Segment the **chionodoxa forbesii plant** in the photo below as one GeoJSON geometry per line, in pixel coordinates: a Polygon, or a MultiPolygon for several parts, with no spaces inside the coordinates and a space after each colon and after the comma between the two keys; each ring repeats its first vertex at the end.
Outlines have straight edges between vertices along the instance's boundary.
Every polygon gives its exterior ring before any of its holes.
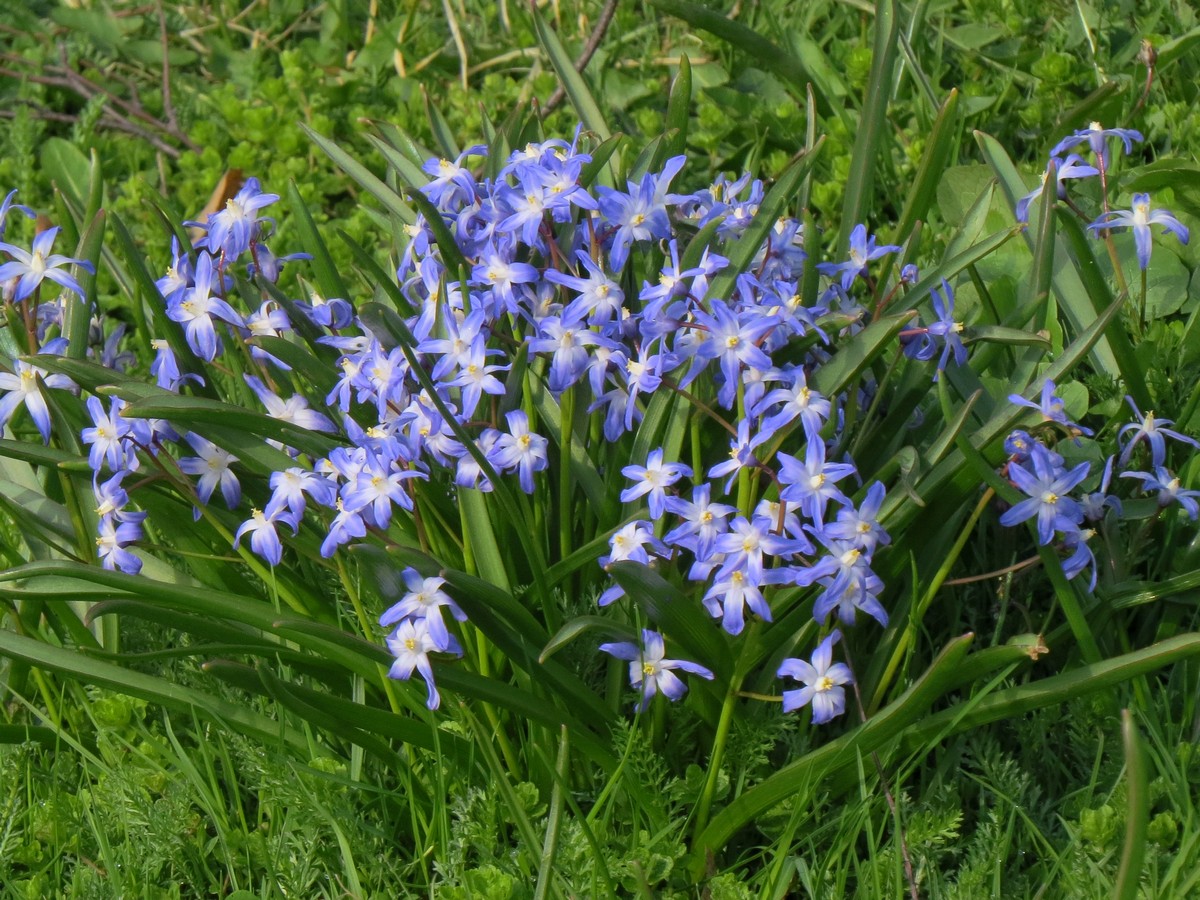
{"type": "MultiPolygon", "coordinates": [[[[817,726],[845,713],[857,676],[846,651],[853,628],[886,629],[895,593],[874,568],[891,543],[885,515],[907,501],[887,495],[905,474],[875,454],[867,472],[854,459],[888,425],[932,446],[945,438],[920,427],[937,405],[899,403],[894,385],[952,381],[977,332],[955,316],[955,271],[939,268],[922,280],[916,265],[857,225],[841,261],[818,261],[819,240],[783,210],[792,198],[745,175],[687,192],[682,155],[605,185],[579,131],[573,140],[534,142],[498,161],[483,146],[425,164],[393,280],[366,251],[358,251],[374,302],[356,301],[316,246],[278,258],[268,248],[277,201],[253,179],[202,223],[192,247],[176,242],[140,339],[155,387],[138,380],[122,326],[101,320],[73,329],[88,294],[68,268],[91,274],[91,263],[51,253],[57,231],[39,234],[30,250],[0,242],[12,359],[0,412],[19,437],[30,436],[21,407],[41,440],[86,456],[94,498],[78,506],[94,525],[94,544],[70,555],[130,575],[172,553],[181,509],[233,546],[276,603],[327,624],[338,619],[314,583],[340,583],[362,632],[386,639],[393,679],[423,678],[427,709],[438,710],[447,686],[503,704],[505,695],[481,691],[482,680],[512,679],[525,690],[539,666],[564,693],[552,702],[593,704],[579,693],[596,687],[548,658],[590,628],[610,632],[599,649],[627,668],[640,713],[660,695],[679,701],[691,688],[717,735],[703,804],[710,804],[730,718],[742,702],[781,701],[785,712],[808,706],[817,726]],[[386,547],[395,563],[390,606],[371,622],[347,548],[386,547]],[[282,266],[307,260],[324,287],[296,278],[299,296],[279,288],[282,266]],[[546,649],[539,660],[520,642],[535,640],[546,649]]],[[[1109,493],[1112,468],[1063,461],[1087,430],[1068,419],[1053,381],[1045,377],[1040,405],[1013,395],[1010,418],[1033,405],[1041,422],[1008,435],[998,486],[1013,503],[999,522],[1030,525],[1066,577],[1097,583],[1094,527],[1121,515],[1121,499],[1109,493]]],[[[1156,521],[1177,503],[1195,520],[1197,495],[1166,467],[1168,447],[1197,443],[1134,406],[1137,421],[1105,439],[1126,482],[1158,498],[1156,521]],[[1147,454],[1154,473],[1128,470],[1131,459],[1147,454]]],[[[1149,224],[1187,230],[1139,198],[1128,216],[1106,210],[1090,227],[1110,242],[1112,228],[1132,227],[1142,267],[1149,265],[1149,224]]],[[[1073,155],[1057,167],[1060,179],[1100,175],[1109,163],[1089,131],[1098,166],[1073,155]]],[[[2,215],[30,212],[7,198],[2,215]]]]}

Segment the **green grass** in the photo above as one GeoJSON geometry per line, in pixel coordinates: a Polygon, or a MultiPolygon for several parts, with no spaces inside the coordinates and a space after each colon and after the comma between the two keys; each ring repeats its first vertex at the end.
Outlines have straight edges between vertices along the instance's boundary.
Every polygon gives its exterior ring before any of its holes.
{"type": "MultiPolygon", "coordinates": [[[[1197,631],[1195,526],[1135,499],[1130,520],[1105,531],[1106,568],[1094,593],[1049,576],[1026,530],[1001,528],[980,487],[1001,461],[1009,392],[1032,396],[1052,372],[1072,415],[1097,427],[1096,442],[1058,450],[1097,469],[1127,416],[1124,395],[1200,434],[1198,246],[1156,241],[1148,329],[1120,311],[1100,330],[1091,326],[1138,277],[1127,234],[1088,243],[1062,208],[1015,233],[1011,202],[1034,184],[1050,146],[1094,118],[1141,128],[1147,140],[1113,171],[1113,201],[1144,189],[1194,227],[1200,222],[1199,22],[1188,4],[1160,0],[1144,10],[1064,6],[1048,26],[1044,4],[1002,0],[947,7],[769,0],[738,9],[738,31],[716,10],[680,2],[621,3],[582,79],[568,76],[566,100],[538,122],[526,116],[549,98],[601,15],[601,2],[569,0],[540,8],[560,48],[522,4],[298,2],[187,4],[47,3],[8,8],[0,38],[0,185],[80,237],[90,198],[129,228],[133,254],[107,230],[98,291],[106,315],[129,326],[141,373],[149,365],[140,277],[157,278],[170,239],[162,221],[197,217],[228,169],[240,169],[284,196],[273,250],[317,253],[302,275],[327,295],[377,301],[375,320],[401,343],[388,276],[401,249],[406,177],[422,161],[484,140],[568,136],[581,118],[625,137],[597,178],[617,184],[673,145],[690,156],[679,190],[745,170],[787,185],[763,203],[806,215],[812,259],[838,260],[858,220],[920,264],[925,280],[886,311],[923,307],[937,274],[956,280],[959,314],[978,333],[971,364],[930,387],[930,370],[887,352],[904,322],[889,317],[838,348],[820,386],[887,396],[846,429],[859,470],[888,478],[892,549],[879,558],[894,627],[850,638],[867,725],[852,700],[846,721],[826,731],[745,698],[779,692],[772,669],[784,655],[811,651],[810,598],[780,593],[783,628],[751,632],[739,651],[681,598],[694,589],[675,572],[614,572],[638,606],[599,623],[594,597],[610,582],[594,564],[623,515],[610,471],[664,443],[698,459],[724,438],[685,400],[655,401],[631,450],[561,429],[564,409],[544,391],[517,398],[559,443],[577,439],[575,463],[528,501],[513,489],[456,506],[433,490],[378,548],[328,564],[315,556],[321,534],[306,526],[277,571],[229,543],[241,518],[214,507],[193,527],[188,497],[164,471],[138,497],[159,529],[146,577],[135,583],[64,562],[90,558],[86,470],[77,447],[7,446],[0,493],[0,831],[0,894],[15,897],[833,897],[1185,897],[1200,894],[1198,664],[1189,645],[1163,643],[1197,631]],[[471,614],[467,663],[437,668],[445,705],[430,715],[420,689],[383,678],[387,656],[372,620],[394,599],[377,583],[409,563],[444,569],[471,614]],[[715,689],[694,681],[688,703],[629,717],[624,665],[596,658],[601,633],[633,633],[657,615],[691,658],[729,661],[715,689]],[[1158,47],[1160,68],[1143,99],[1142,38],[1158,47]],[[667,107],[669,93],[687,56],[692,88],[667,107]],[[821,135],[819,152],[788,168],[821,135]]],[[[246,418],[224,432],[258,491],[273,467],[261,422],[246,418]]],[[[320,346],[296,344],[297,385],[321,397],[320,346]]],[[[237,373],[208,369],[211,398],[250,405],[237,373]]],[[[199,430],[234,412],[184,398],[173,411],[199,430]]],[[[77,427],[83,406],[70,397],[54,415],[77,427]]],[[[80,367],[75,380],[93,389],[114,376],[80,367]]],[[[1177,470],[1195,488],[1200,467],[1185,453],[1177,470]]],[[[649,249],[637,273],[653,279],[662,254],[649,249]]],[[[286,298],[305,291],[293,272],[281,285],[286,298]]],[[[15,216],[7,240],[27,237],[28,223],[15,216]]],[[[1076,202],[1100,204],[1089,185],[1076,202]]]]}

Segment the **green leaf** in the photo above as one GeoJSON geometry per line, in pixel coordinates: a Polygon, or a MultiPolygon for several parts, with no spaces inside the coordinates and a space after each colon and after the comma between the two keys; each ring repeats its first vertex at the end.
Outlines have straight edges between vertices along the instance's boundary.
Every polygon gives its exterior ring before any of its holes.
{"type": "Polygon", "coordinates": [[[89,181],[90,167],[87,157],[71,142],[59,137],[49,137],[42,143],[40,154],[41,166],[57,187],[61,190],[81,209],[89,194],[89,181]]]}
{"type": "Polygon", "coordinates": [[[350,294],[336,267],[325,243],[319,232],[307,206],[300,193],[294,180],[288,180],[287,199],[291,216],[291,225],[296,228],[301,246],[313,256],[311,264],[315,279],[326,299],[342,298],[347,300],[350,294]]]}
{"type": "Polygon", "coordinates": [[[1125,708],[1122,712],[1122,734],[1126,760],[1127,798],[1126,833],[1115,886],[1113,894],[1114,900],[1134,900],[1138,896],[1146,848],[1149,813],[1151,800],[1148,785],[1147,765],[1141,740],[1131,711],[1125,708]]]}
{"type": "Polygon", "coordinates": [[[690,60],[684,52],[680,55],[678,72],[671,86],[665,121],[665,132],[674,133],[665,150],[665,156],[669,158],[683,154],[686,150],[688,128],[693,87],[690,60]]]}
{"type": "Polygon", "coordinates": [[[885,135],[890,134],[891,127],[887,114],[888,102],[895,88],[895,73],[899,50],[899,8],[895,0],[882,0],[875,4],[874,39],[871,71],[862,107],[860,111],[843,202],[838,251],[844,257],[848,252],[851,232],[857,225],[866,221],[874,194],[875,171],[885,135]]]}
{"type": "Polygon", "coordinates": [[[804,91],[807,84],[811,83],[815,86],[823,111],[834,109],[828,85],[805,66],[800,59],[745,25],[713,9],[683,0],[651,0],[652,5],[663,12],[683,20],[696,28],[706,31],[746,54],[759,66],[791,84],[798,94],[804,91]]]}
{"type": "Polygon", "coordinates": [[[987,342],[1010,345],[1038,346],[1047,350],[1050,346],[1050,341],[1047,335],[1043,333],[1035,333],[1019,329],[1001,326],[984,324],[970,327],[963,336],[964,343],[981,342],[987,342]]]}
{"type": "Polygon", "coordinates": [[[811,386],[825,396],[834,398],[848,386],[876,359],[890,349],[896,349],[895,337],[917,314],[912,310],[884,317],[872,323],[839,348],[838,352],[815,372],[811,380],[811,386]]]}
{"type": "Polygon", "coordinates": [[[586,128],[598,136],[603,141],[607,140],[611,135],[603,116],[583,78],[575,69],[573,61],[567,53],[555,32],[547,24],[535,6],[531,6],[530,10],[539,42],[545,51],[568,97],[586,128]]]}
{"type": "MultiPolygon", "coordinates": [[[[224,402],[163,392],[158,397],[135,398],[123,411],[123,415],[133,418],[164,418],[177,425],[206,434],[205,427],[218,426],[225,432],[238,431],[237,447],[243,450],[251,445],[255,447],[255,456],[260,456],[256,445],[268,439],[278,440],[315,458],[327,455],[338,443],[336,438],[273,417],[224,402]]],[[[286,458],[286,454],[276,451],[280,457],[286,458]]],[[[232,452],[234,447],[225,447],[232,452]]]]}
{"type": "Polygon", "coordinates": [[[909,238],[918,220],[924,220],[939,192],[952,152],[958,145],[960,124],[958,115],[959,95],[958,90],[952,90],[943,104],[934,123],[912,186],[907,192],[908,197],[894,233],[894,243],[902,244],[909,238]]]}
{"type": "Polygon", "coordinates": [[[70,678],[156,703],[168,709],[196,714],[210,721],[232,727],[240,732],[275,746],[281,741],[295,751],[306,752],[308,744],[302,733],[238,704],[204,693],[192,687],[183,687],[163,679],[128,670],[114,664],[89,658],[80,653],[0,629],[0,655],[27,663],[42,670],[58,672],[70,678]]]}
{"type": "Polygon", "coordinates": [[[394,191],[359,162],[343,150],[334,142],[300,123],[300,127],[319,148],[340,168],[379,201],[386,209],[408,225],[415,224],[416,214],[408,204],[394,191]]]}
{"type": "Polygon", "coordinates": [[[547,643],[539,655],[539,662],[545,661],[587,631],[596,630],[618,639],[635,643],[639,640],[636,630],[606,617],[589,615],[575,617],[564,624],[559,630],[547,643]]]}

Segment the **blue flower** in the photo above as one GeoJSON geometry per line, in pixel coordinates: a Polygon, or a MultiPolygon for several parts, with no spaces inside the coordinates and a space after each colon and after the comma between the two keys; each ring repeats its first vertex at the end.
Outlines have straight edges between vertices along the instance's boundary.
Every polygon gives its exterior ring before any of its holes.
{"type": "Polygon", "coordinates": [[[655,695],[660,692],[673,702],[680,699],[687,693],[687,686],[671,671],[678,669],[709,680],[713,679],[713,673],[705,667],[690,661],[665,658],[665,644],[662,635],[649,629],[642,629],[642,648],[630,642],[608,643],[600,645],[601,650],[619,659],[629,661],[630,684],[641,692],[641,698],[635,708],[637,712],[643,711],[655,695]]]}
{"type": "Polygon", "coordinates": [[[1094,529],[1086,529],[1064,534],[1063,549],[1070,554],[1062,563],[1064,573],[1068,579],[1073,579],[1086,569],[1090,569],[1089,590],[1095,590],[1097,578],[1097,566],[1095,557],[1087,543],[1096,533],[1094,529]]]}
{"type": "Polygon", "coordinates": [[[1126,154],[1132,153],[1132,142],[1140,142],[1144,139],[1141,133],[1132,129],[1111,128],[1106,129],[1098,122],[1093,121],[1088,128],[1079,130],[1061,141],[1051,150],[1050,155],[1054,157],[1060,156],[1067,151],[1086,142],[1095,156],[1101,161],[1102,167],[1107,170],[1109,166],[1109,158],[1108,143],[1110,138],[1117,138],[1121,140],[1126,154]]]}
{"type": "Polygon", "coordinates": [[[1196,497],[1200,499],[1200,491],[1182,488],[1180,478],[1162,466],[1157,466],[1153,475],[1145,472],[1122,472],[1121,477],[1137,479],[1143,481],[1143,491],[1158,491],[1157,504],[1164,508],[1174,502],[1179,503],[1193,521],[1197,520],[1200,510],[1196,497]]]}
{"type": "Polygon", "coordinates": [[[791,712],[811,703],[813,724],[823,724],[844,713],[846,703],[844,686],[854,683],[853,673],[845,663],[832,663],[832,647],[841,637],[841,632],[835,629],[816,648],[810,662],[795,658],[785,659],[777,671],[778,677],[788,677],[801,681],[806,686],[800,689],[783,692],[783,711],[791,712]]]}
{"type": "Polygon", "coordinates": [[[103,516],[99,523],[99,533],[96,539],[97,554],[104,569],[117,570],[130,574],[139,574],[143,562],[126,548],[131,544],[141,539],[142,531],[140,520],[135,521],[131,520],[122,521],[115,516],[103,516]]]}
{"type": "Polygon", "coordinates": [[[263,222],[274,222],[269,219],[259,221],[258,210],[279,200],[279,195],[263,193],[258,179],[251,176],[233,198],[228,199],[224,208],[218,212],[209,214],[206,224],[202,225],[208,232],[205,243],[210,253],[221,256],[227,260],[232,260],[249,248],[251,243],[259,239],[263,222]]]}
{"type": "Polygon", "coordinates": [[[1098,169],[1083,162],[1082,157],[1077,154],[1071,154],[1065,160],[1051,159],[1037,187],[1018,201],[1015,208],[1015,217],[1018,222],[1024,223],[1028,221],[1029,205],[1042,194],[1051,176],[1051,171],[1053,167],[1058,199],[1065,199],[1067,194],[1065,180],[1094,176],[1100,173],[1098,169]]]}
{"type": "Polygon", "coordinates": [[[620,271],[628,258],[630,244],[634,241],[670,238],[670,224],[666,209],[667,202],[675,202],[665,194],[669,184],[682,168],[686,160],[683,155],[667,160],[660,175],[646,173],[639,184],[628,182],[629,194],[604,186],[598,187],[600,212],[603,223],[614,228],[610,252],[610,265],[613,271],[620,271]]]}
{"type": "Polygon", "coordinates": [[[49,374],[46,370],[17,359],[14,363],[15,373],[0,372],[0,390],[7,392],[0,401],[0,430],[4,427],[19,406],[24,405],[45,443],[49,443],[51,428],[49,409],[40,391],[39,381],[49,388],[69,388],[75,386],[70,378],[61,374],[49,374]]]}
{"type": "Polygon", "coordinates": [[[1143,271],[1149,267],[1152,245],[1152,236],[1151,225],[1161,225],[1186,245],[1189,239],[1189,230],[1175,216],[1164,210],[1151,210],[1149,194],[1139,193],[1133,196],[1132,207],[1130,211],[1114,210],[1103,214],[1088,226],[1089,230],[1098,231],[1116,228],[1131,228],[1133,232],[1139,265],[1143,271]]]}
{"type": "Polygon", "coordinates": [[[1063,401],[1055,395],[1056,386],[1053,381],[1047,379],[1042,388],[1039,403],[1035,403],[1024,398],[1017,394],[1010,394],[1008,398],[1014,404],[1036,410],[1040,412],[1044,421],[1053,422],[1061,425],[1073,434],[1092,435],[1092,431],[1071,421],[1067,417],[1063,401]]]}
{"type": "Polygon", "coordinates": [[[738,511],[732,505],[710,502],[711,485],[705,483],[694,486],[693,498],[690,502],[674,496],[666,498],[666,509],[684,518],[684,522],[666,534],[663,539],[666,544],[682,547],[691,550],[698,559],[705,559],[711,554],[715,538],[727,530],[726,518],[738,511]]]}
{"type": "Polygon", "coordinates": [[[853,465],[844,463],[827,463],[825,447],[821,441],[809,441],[804,463],[785,453],[776,454],[780,462],[779,480],[782,485],[780,495],[783,499],[800,503],[805,514],[815,523],[824,521],[827,503],[832,500],[846,506],[850,500],[834,485],[838,481],[857,472],[853,465]]]}
{"type": "Polygon", "coordinates": [[[1000,524],[1009,527],[1037,516],[1039,542],[1044,545],[1052,542],[1055,530],[1067,533],[1078,530],[1079,523],[1083,520],[1083,509],[1077,501],[1066,495],[1086,478],[1091,464],[1085,461],[1066,472],[1057,464],[1049,451],[1039,443],[1032,447],[1030,458],[1033,472],[1016,462],[1010,462],[1007,475],[1018,488],[1029,496],[1001,515],[1000,524]]]}
{"type": "Polygon", "coordinates": [[[532,494],[534,490],[533,474],[548,467],[547,439],[530,431],[527,413],[521,410],[514,410],[506,414],[509,432],[500,435],[489,457],[495,467],[508,471],[518,469],[520,487],[525,493],[532,494]]]}
{"type": "Polygon", "coordinates": [[[193,287],[175,295],[176,301],[168,301],[167,314],[169,318],[184,325],[187,342],[194,352],[206,361],[212,361],[220,350],[220,344],[213,321],[214,317],[244,328],[244,320],[226,301],[211,294],[215,274],[211,256],[207,253],[201,252],[197,265],[193,287]]]}
{"type": "Polygon", "coordinates": [[[1128,462],[1136,445],[1144,440],[1149,444],[1151,451],[1151,466],[1161,466],[1165,463],[1166,453],[1165,436],[1200,448],[1200,443],[1194,439],[1164,426],[1173,425],[1173,420],[1156,418],[1153,411],[1149,411],[1143,418],[1132,397],[1127,395],[1126,399],[1136,415],[1141,421],[1123,426],[1118,433],[1118,443],[1128,433],[1132,432],[1132,436],[1122,451],[1118,465],[1124,467],[1128,462]]]}
{"type": "Polygon", "coordinates": [[[84,291],[78,281],[61,267],[71,264],[93,274],[95,270],[91,262],[51,253],[54,241],[61,228],[53,227],[35,236],[30,253],[6,242],[0,242],[0,248],[14,258],[0,266],[0,284],[18,278],[13,300],[18,303],[33,293],[43,281],[47,278],[84,299],[84,291]]]}
{"type": "Polygon", "coordinates": [[[691,468],[681,463],[663,463],[664,450],[658,447],[647,455],[646,466],[630,465],[622,468],[622,474],[634,481],[632,486],[622,491],[619,499],[623,502],[628,502],[646,495],[651,518],[655,520],[659,519],[666,510],[667,500],[665,489],[686,475],[691,476],[691,468]]]}
{"type": "Polygon", "coordinates": [[[723,567],[718,573],[711,588],[704,595],[703,604],[713,617],[722,619],[722,626],[731,636],[740,634],[744,626],[744,611],[747,606],[767,622],[772,621],[771,610],[762,593],[760,583],[751,576],[746,568],[733,568],[723,567]]]}
{"type": "Polygon", "coordinates": [[[462,655],[461,645],[450,635],[446,648],[439,648],[429,629],[429,623],[424,619],[406,619],[387,637],[387,643],[395,659],[387,675],[393,679],[408,680],[416,670],[425,681],[427,688],[427,709],[436,710],[440,703],[440,696],[436,687],[429,654],[433,652],[448,652],[458,656],[462,655]]]}
{"type": "Polygon", "coordinates": [[[420,619],[426,622],[429,633],[438,651],[446,651],[451,645],[453,638],[447,629],[441,610],[444,605],[458,621],[466,621],[467,615],[450,596],[440,588],[447,582],[441,577],[423,577],[415,568],[407,567],[401,575],[408,590],[402,598],[379,617],[379,624],[387,627],[406,619],[420,619]]]}
{"type": "Polygon", "coordinates": [[[868,236],[865,225],[859,223],[852,231],[849,242],[849,259],[842,263],[819,263],[817,267],[821,273],[831,278],[840,275],[840,287],[844,290],[848,291],[856,278],[866,272],[868,262],[873,261],[890,253],[898,252],[903,248],[893,245],[876,246],[876,236],[868,236]]]}
{"type": "Polygon", "coordinates": [[[99,397],[91,396],[86,404],[94,426],[82,429],[81,438],[84,443],[91,445],[89,456],[89,465],[93,472],[99,472],[106,461],[113,472],[125,470],[133,471],[139,468],[135,445],[127,440],[132,430],[131,422],[120,414],[126,403],[118,397],[111,397],[110,410],[107,414],[99,397]]]}

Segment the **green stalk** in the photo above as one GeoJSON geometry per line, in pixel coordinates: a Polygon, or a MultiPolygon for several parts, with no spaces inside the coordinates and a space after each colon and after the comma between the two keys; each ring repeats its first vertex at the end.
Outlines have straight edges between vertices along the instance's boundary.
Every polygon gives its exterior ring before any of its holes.
{"type": "MultiPolygon", "coordinates": [[[[349,572],[346,567],[343,554],[335,554],[334,559],[336,563],[339,579],[347,595],[350,599],[364,637],[368,640],[374,640],[374,627],[363,606],[360,593],[356,590],[349,572]]],[[[402,708],[393,683],[387,676],[387,669],[380,664],[381,685],[394,713],[400,713],[402,708]]]]}
{"type": "Polygon", "coordinates": [[[570,463],[573,440],[573,426],[575,414],[575,390],[573,386],[567,388],[562,395],[560,406],[560,433],[559,530],[559,547],[560,559],[568,558],[572,550],[572,506],[573,486],[570,469],[570,463]]]}
{"type": "Polygon", "coordinates": [[[740,674],[735,673],[729,684],[720,715],[714,740],[713,750],[709,760],[707,777],[696,810],[696,817],[694,823],[694,834],[697,838],[707,826],[731,725],[742,678],[740,674]]]}
{"type": "MultiPolygon", "coordinates": [[[[919,601],[910,619],[911,624],[919,626],[930,605],[959,557],[980,518],[996,493],[990,486],[978,502],[949,552],[943,561],[928,588],[919,601]]],[[[892,681],[911,640],[915,629],[909,628],[901,632],[892,655],[876,688],[866,712],[868,716],[878,709],[888,688],[892,681]]]]}
{"type": "Polygon", "coordinates": [[[1147,290],[1147,268],[1141,268],[1140,279],[1139,320],[1139,336],[1145,337],[1146,327],[1146,312],[1147,290]]]}

